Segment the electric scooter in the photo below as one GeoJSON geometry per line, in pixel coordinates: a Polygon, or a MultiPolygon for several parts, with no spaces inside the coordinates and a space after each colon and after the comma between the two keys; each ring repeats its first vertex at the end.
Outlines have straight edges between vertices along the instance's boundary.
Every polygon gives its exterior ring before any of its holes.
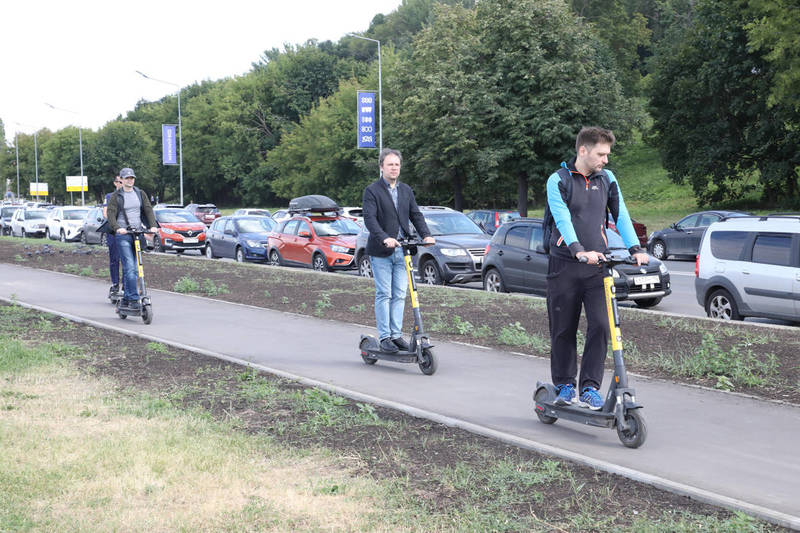
{"type": "Polygon", "coordinates": [[[419,304],[416,282],[414,278],[412,266],[412,256],[417,254],[417,246],[426,246],[430,244],[417,240],[404,239],[399,241],[404,253],[405,267],[409,282],[411,302],[414,316],[414,327],[409,340],[409,350],[390,353],[381,350],[379,340],[370,335],[361,335],[359,346],[362,359],[367,365],[374,365],[378,360],[382,360],[400,363],[416,363],[424,375],[433,375],[437,369],[437,363],[428,337],[424,330],[419,304]]]}
{"type": "Polygon", "coordinates": [[[121,319],[125,319],[129,316],[140,316],[145,324],[150,324],[153,318],[153,314],[151,302],[144,278],[142,255],[142,250],[140,242],[140,237],[145,234],[153,234],[148,231],[134,230],[128,227],[127,232],[131,235],[134,244],[137,272],[137,287],[140,297],[139,301],[140,305],[138,310],[129,309],[122,306],[122,298],[120,297],[116,303],[116,312],[121,319]]]}
{"type": "Polygon", "coordinates": [[[643,416],[640,411],[643,406],[636,402],[634,389],[629,386],[624,360],[618,309],[612,268],[616,265],[625,263],[636,264],[634,257],[616,258],[607,256],[607,260],[601,262],[605,271],[604,282],[605,299],[608,315],[609,329],[614,361],[614,372],[603,407],[597,412],[576,404],[558,405],[554,403],[557,396],[554,384],[538,382],[533,397],[536,413],[540,421],[546,424],[554,424],[559,418],[598,427],[615,428],[622,444],[630,448],[638,448],[646,441],[647,427],[643,416]]]}

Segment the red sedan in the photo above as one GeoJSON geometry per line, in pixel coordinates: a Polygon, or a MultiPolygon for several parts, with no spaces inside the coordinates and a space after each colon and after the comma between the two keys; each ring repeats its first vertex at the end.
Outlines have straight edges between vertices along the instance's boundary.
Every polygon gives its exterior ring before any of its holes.
{"type": "Polygon", "coordinates": [[[159,232],[155,235],[146,235],[148,246],[158,252],[173,250],[180,254],[185,250],[194,249],[204,251],[206,244],[206,225],[189,212],[178,209],[158,209],[154,211],[159,226],[159,232]]]}
{"type": "Polygon", "coordinates": [[[321,271],[342,270],[354,269],[356,265],[354,259],[356,243],[356,236],[360,230],[358,224],[351,219],[341,216],[296,215],[281,223],[268,237],[268,262],[274,265],[292,265],[308,267],[321,271]]]}

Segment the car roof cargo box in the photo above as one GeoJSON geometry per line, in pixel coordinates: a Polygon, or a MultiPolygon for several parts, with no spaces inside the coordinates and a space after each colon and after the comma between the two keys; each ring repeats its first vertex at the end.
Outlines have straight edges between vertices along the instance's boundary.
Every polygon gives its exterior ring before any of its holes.
{"type": "Polygon", "coordinates": [[[338,213],[342,210],[335,201],[328,197],[323,195],[307,195],[290,200],[289,205],[289,212],[293,214],[298,213],[308,213],[312,212],[316,213],[331,212],[338,213]]]}

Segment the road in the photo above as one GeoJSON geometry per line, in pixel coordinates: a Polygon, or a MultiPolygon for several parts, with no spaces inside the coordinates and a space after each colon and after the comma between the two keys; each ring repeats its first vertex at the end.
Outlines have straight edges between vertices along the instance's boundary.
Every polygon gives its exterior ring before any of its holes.
{"type": "Polygon", "coordinates": [[[800,438],[800,408],[719,392],[637,377],[632,380],[649,426],[649,439],[642,448],[634,450],[621,446],[615,432],[561,421],[551,427],[538,422],[532,410],[531,396],[536,379],[549,376],[548,360],[452,343],[437,344],[439,371],[432,377],[423,376],[415,365],[363,364],[356,348],[360,333],[375,333],[371,328],[161,291],[153,291],[154,321],[149,327],[137,319],[119,320],[105,299],[107,284],[103,281],[0,263],[0,298],[68,315],[98,326],[111,328],[250,365],[336,391],[363,401],[369,401],[610,471],[715,504],[743,510],[780,524],[800,529],[800,463],[796,444],[800,438]]]}

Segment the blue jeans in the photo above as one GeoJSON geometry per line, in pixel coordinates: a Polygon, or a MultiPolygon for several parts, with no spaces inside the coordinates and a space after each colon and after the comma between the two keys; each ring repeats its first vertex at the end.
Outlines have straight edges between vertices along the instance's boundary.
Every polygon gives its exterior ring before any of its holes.
{"type": "Polygon", "coordinates": [[[402,336],[402,326],[406,293],[408,285],[408,279],[405,267],[404,255],[401,247],[397,247],[392,255],[388,257],[382,257],[370,256],[371,266],[376,287],[375,310],[379,339],[392,338],[398,338],[402,336]]]}
{"type": "Polygon", "coordinates": [[[120,235],[118,233],[115,237],[122,265],[124,289],[123,299],[130,301],[138,301],[139,299],[137,279],[138,275],[138,270],[136,265],[135,252],[133,237],[129,234],[120,235]]]}
{"type": "Polygon", "coordinates": [[[109,268],[111,280],[113,285],[119,285],[120,279],[119,271],[120,265],[120,257],[115,234],[106,234],[106,240],[108,248],[109,258],[109,268]]]}

